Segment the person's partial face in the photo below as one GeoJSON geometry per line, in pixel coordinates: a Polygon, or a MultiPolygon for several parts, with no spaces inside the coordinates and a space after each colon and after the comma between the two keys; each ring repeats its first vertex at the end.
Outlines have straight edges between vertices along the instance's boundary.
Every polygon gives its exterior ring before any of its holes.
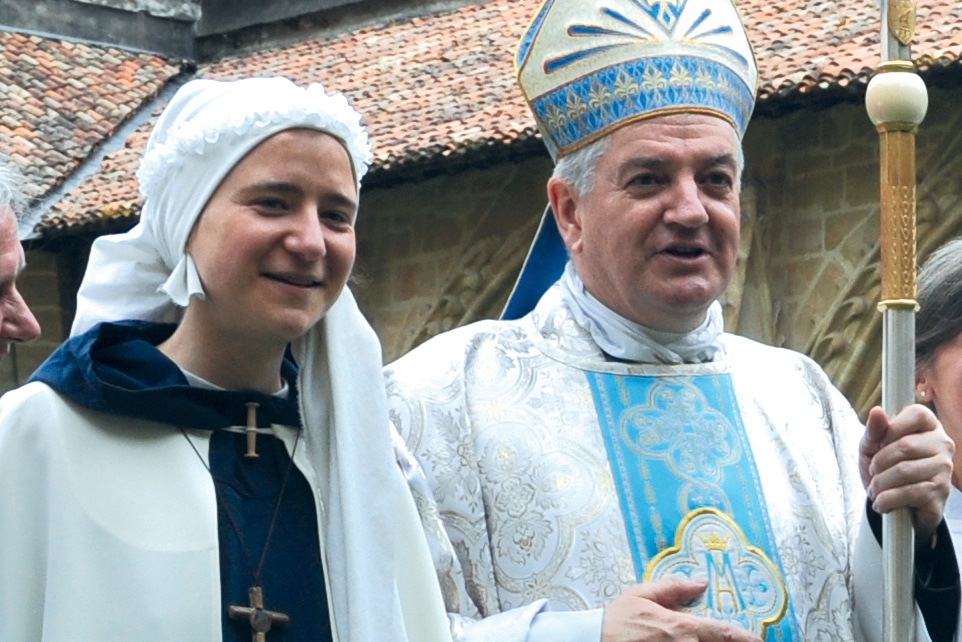
{"type": "Polygon", "coordinates": [[[709,115],[681,114],[658,117],[616,129],[597,165],[594,189],[579,197],[562,179],[552,178],[548,184],[549,199],[572,260],[588,291],[610,308],[630,320],[654,329],[679,332],[693,329],[703,322],[709,305],[724,291],[734,272],[739,240],[738,141],[733,127],[724,121],[709,115]]]}
{"type": "Polygon", "coordinates": [[[935,349],[931,361],[919,367],[916,384],[916,391],[922,400],[931,403],[936,414],[950,438],[957,443],[954,459],[953,483],[958,487],[962,482],[962,332],[935,349]]]}
{"type": "Polygon", "coordinates": [[[205,330],[271,344],[289,342],[307,331],[324,316],[343,290],[355,259],[355,219],[357,211],[357,195],[351,162],[345,149],[333,136],[310,129],[292,129],[275,134],[258,145],[227,175],[208,202],[188,240],[187,251],[195,261],[207,297],[203,301],[193,297],[187,314],[206,326],[205,330]]]}
{"type": "Polygon", "coordinates": [[[31,341],[39,337],[41,333],[40,326],[16,286],[16,280],[25,265],[24,251],[19,240],[17,222],[13,214],[0,208],[0,360],[9,352],[11,344],[31,341]]]}

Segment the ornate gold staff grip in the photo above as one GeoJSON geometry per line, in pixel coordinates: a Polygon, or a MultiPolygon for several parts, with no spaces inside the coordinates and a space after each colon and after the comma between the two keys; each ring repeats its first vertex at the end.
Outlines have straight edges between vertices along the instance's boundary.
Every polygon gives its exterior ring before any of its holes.
{"type": "Polygon", "coordinates": [[[881,271],[882,287],[879,310],[895,308],[917,309],[916,294],[916,204],[915,137],[917,125],[910,123],[885,123],[878,126],[880,140],[881,187],[880,196],[881,222],[881,271]]]}
{"type": "Polygon", "coordinates": [[[915,135],[927,108],[927,92],[912,63],[908,61],[891,61],[882,64],[869,86],[866,102],[869,114],[879,133],[880,151],[881,268],[882,290],[879,309],[917,309],[916,296],[916,184],[915,135]]]}

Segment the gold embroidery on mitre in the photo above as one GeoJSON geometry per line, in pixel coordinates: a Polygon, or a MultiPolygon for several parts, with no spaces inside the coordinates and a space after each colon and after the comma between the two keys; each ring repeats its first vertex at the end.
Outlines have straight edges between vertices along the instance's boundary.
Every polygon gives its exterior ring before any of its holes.
{"type": "Polygon", "coordinates": [[[788,608],[788,592],[779,568],[761,548],[750,545],[740,527],[727,515],[711,508],[700,508],[686,515],[676,532],[674,545],[659,552],[651,561],[645,571],[642,582],[647,582],[667,577],[706,578],[709,583],[705,592],[697,599],[680,608],[687,612],[737,624],[764,638],[768,627],[777,623],[783,618],[788,608]]]}

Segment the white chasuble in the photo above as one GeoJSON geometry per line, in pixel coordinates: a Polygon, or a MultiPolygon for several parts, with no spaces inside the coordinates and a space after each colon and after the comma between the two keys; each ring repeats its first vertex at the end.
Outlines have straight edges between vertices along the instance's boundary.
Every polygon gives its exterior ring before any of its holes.
{"type": "MultiPolygon", "coordinates": [[[[513,322],[479,322],[432,339],[386,368],[391,418],[423,470],[423,477],[408,471],[420,505],[441,516],[454,553],[434,550],[456,640],[535,641],[546,623],[563,623],[551,636],[556,640],[598,640],[601,608],[639,580],[655,562],[686,572],[676,557],[665,562],[679,535],[701,549],[702,573],[709,564],[718,578],[735,569],[711,537],[747,538],[743,551],[759,551],[784,582],[786,603],[761,618],[769,640],[839,641],[873,639],[880,618],[881,588],[875,576],[882,557],[864,518],[865,496],[857,468],[858,443],[864,428],[851,407],[814,362],[801,354],[724,334],[721,353],[710,363],[687,365],[640,365],[608,361],[563,305],[555,285],[528,316],[513,322]],[[613,383],[607,398],[619,398],[618,383],[638,378],[649,381],[647,395],[677,381],[725,380],[739,434],[705,430],[702,423],[720,410],[704,408],[697,448],[680,448],[671,440],[697,437],[691,432],[673,436],[633,425],[635,445],[646,443],[656,456],[630,466],[637,477],[632,510],[619,495],[621,470],[610,462],[592,377],[613,383]],[[717,483],[686,480],[685,466],[714,466],[727,458],[736,441],[746,467],[732,469],[735,481],[727,495],[717,493],[717,483]],[[697,507],[714,508],[731,517],[726,535],[718,524],[699,531],[697,507]],[[731,513],[732,489],[744,489],[739,512],[731,513]],[[872,566],[860,585],[861,566],[872,566]],[[633,528],[641,531],[640,539],[628,536],[633,528]],[[662,475],[674,467],[673,480],[662,475]],[[700,461],[681,461],[698,454],[700,461]]],[[[711,598],[723,611],[745,596],[726,593],[723,580],[711,598]]],[[[773,597],[759,588],[759,605],[773,597]]],[[[628,398],[625,408],[645,405],[628,398]]]]}

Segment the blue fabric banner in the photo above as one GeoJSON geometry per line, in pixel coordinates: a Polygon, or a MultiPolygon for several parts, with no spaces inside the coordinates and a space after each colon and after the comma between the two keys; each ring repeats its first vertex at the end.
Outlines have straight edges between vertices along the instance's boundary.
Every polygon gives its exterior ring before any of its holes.
{"type": "Polygon", "coordinates": [[[685,608],[693,613],[738,624],[771,641],[796,640],[794,617],[769,521],[760,480],[729,375],[678,376],[624,376],[605,373],[587,373],[625,520],[626,529],[639,581],[649,581],[672,575],[707,578],[710,584],[703,596],[685,608]]]}

